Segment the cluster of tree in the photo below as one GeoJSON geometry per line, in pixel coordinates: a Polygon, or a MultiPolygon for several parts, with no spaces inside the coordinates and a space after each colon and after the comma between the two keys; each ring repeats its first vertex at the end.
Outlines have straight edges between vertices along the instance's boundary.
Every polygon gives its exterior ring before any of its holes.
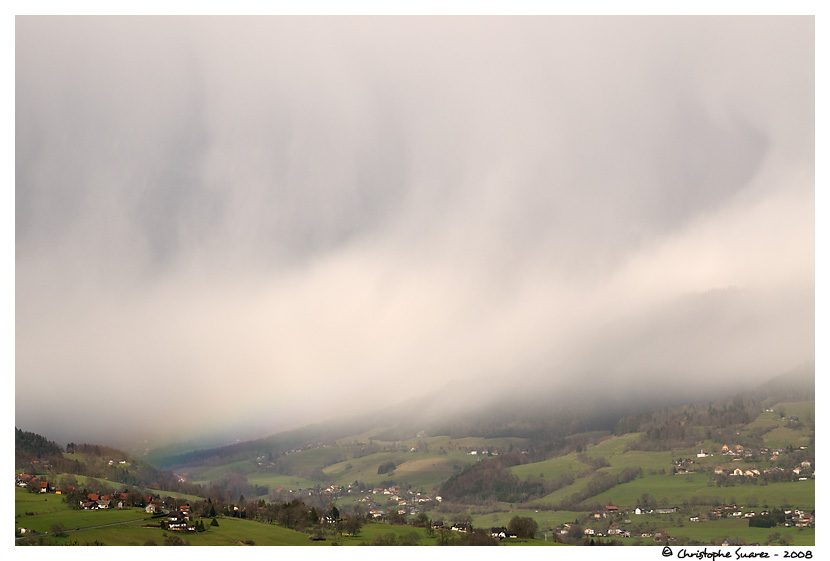
{"type": "Polygon", "coordinates": [[[393,532],[389,532],[384,534],[378,535],[369,543],[361,542],[361,545],[382,546],[411,546],[420,545],[420,537],[418,533],[413,531],[406,534],[398,535],[393,532]]]}
{"type": "Polygon", "coordinates": [[[573,483],[573,476],[567,474],[551,480],[540,478],[530,478],[523,481],[508,471],[509,467],[530,462],[528,455],[517,453],[507,453],[497,457],[489,458],[471,466],[448,479],[441,487],[440,493],[446,500],[471,504],[480,504],[491,501],[510,502],[525,502],[548,494],[554,490],[573,483]]]}
{"type": "Polygon", "coordinates": [[[774,508],[768,512],[768,513],[754,516],[749,519],[749,527],[757,527],[768,528],[776,526],[785,522],[785,514],[782,508],[774,508]]]}
{"type": "Polygon", "coordinates": [[[178,536],[170,535],[165,538],[164,545],[167,546],[188,546],[190,545],[188,541],[178,536]]]}
{"type": "Polygon", "coordinates": [[[605,467],[609,467],[610,465],[608,461],[605,457],[600,456],[596,457],[589,457],[584,453],[579,453],[577,456],[577,460],[590,466],[591,469],[596,470],[605,467]]]}
{"type": "Polygon", "coordinates": [[[378,468],[377,473],[380,474],[386,474],[394,472],[397,464],[393,461],[388,461],[381,464],[378,468]]]}
{"type": "Polygon", "coordinates": [[[449,541],[447,545],[468,546],[494,546],[499,545],[499,540],[491,535],[489,532],[483,529],[474,528],[467,532],[461,534],[453,540],[449,541]]]}
{"type": "Polygon", "coordinates": [[[774,482],[797,481],[800,476],[789,470],[772,472],[762,472],[760,476],[735,476],[724,474],[714,474],[710,480],[710,482],[719,487],[730,487],[738,485],[755,485],[764,486],[774,482]]]}
{"type": "Polygon", "coordinates": [[[516,534],[518,538],[522,538],[529,539],[533,538],[538,530],[538,523],[533,518],[529,517],[514,516],[509,522],[508,527],[508,531],[516,534]]]}
{"type": "Polygon", "coordinates": [[[428,422],[427,427],[428,434],[442,434],[457,438],[472,436],[486,438],[518,437],[528,439],[530,448],[545,451],[560,449],[566,446],[565,437],[578,433],[610,430],[623,414],[624,407],[618,410],[609,408],[607,404],[594,406],[587,404],[576,408],[564,403],[557,407],[550,407],[550,399],[539,399],[535,401],[530,396],[524,398],[492,404],[482,410],[463,413],[451,418],[428,422]]]}
{"type": "Polygon", "coordinates": [[[370,440],[368,444],[360,443],[355,443],[349,446],[349,453],[354,458],[359,458],[384,451],[386,447],[382,447],[370,440]]]}
{"type": "Polygon", "coordinates": [[[15,448],[16,460],[19,459],[24,462],[29,462],[33,459],[50,458],[61,456],[63,451],[61,447],[56,443],[47,439],[41,435],[15,428],[15,448]]]}
{"type": "Polygon", "coordinates": [[[216,502],[223,503],[230,502],[236,497],[247,495],[248,496],[259,496],[268,494],[268,486],[254,485],[248,481],[246,476],[241,474],[231,473],[210,481],[203,495],[213,498],[216,502]]]}

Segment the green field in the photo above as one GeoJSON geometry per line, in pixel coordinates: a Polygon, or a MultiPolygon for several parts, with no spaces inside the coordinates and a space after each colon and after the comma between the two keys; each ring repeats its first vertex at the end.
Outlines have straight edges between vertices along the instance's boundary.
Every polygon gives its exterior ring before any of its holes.
{"type": "Polygon", "coordinates": [[[784,414],[785,417],[794,416],[798,417],[802,421],[815,418],[815,401],[801,401],[799,402],[781,402],[772,407],[775,412],[784,414]]]}
{"type": "Polygon", "coordinates": [[[784,448],[791,444],[794,447],[809,445],[811,432],[805,427],[794,429],[787,427],[778,427],[764,434],[764,441],[767,446],[778,448],[784,448]]]}
{"type": "Polygon", "coordinates": [[[673,536],[684,536],[698,541],[710,543],[722,543],[724,538],[738,539],[746,543],[756,543],[765,544],[768,536],[774,533],[791,536],[793,540],[792,545],[815,545],[815,528],[787,528],[783,527],[767,528],[748,527],[748,521],[739,519],[731,520],[726,519],[714,521],[686,522],[682,527],[669,525],[662,528],[673,536]]]}
{"type": "Polygon", "coordinates": [[[702,500],[713,497],[723,504],[732,503],[776,506],[788,504],[808,510],[815,509],[815,480],[787,482],[775,482],[763,487],[753,484],[740,484],[728,487],[708,486],[709,475],[704,473],[697,473],[688,475],[657,475],[645,476],[617,486],[590,499],[594,502],[632,508],[638,505],[643,494],[648,493],[661,505],[680,506],[685,503],[692,503],[695,498],[702,500]]]}
{"type": "MultiPolygon", "coordinates": [[[[521,479],[542,477],[551,480],[564,474],[570,474],[576,477],[572,485],[557,490],[535,501],[534,504],[554,506],[564,499],[585,489],[592,478],[602,474],[617,474],[626,468],[640,468],[644,476],[587,499],[593,503],[601,503],[632,507],[637,506],[642,495],[646,493],[665,504],[682,504],[713,497],[723,502],[753,502],[772,505],[789,504],[808,509],[815,508],[815,481],[779,482],[763,486],[744,484],[727,487],[710,486],[709,480],[712,469],[720,464],[728,467],[735,461],[742,467],[750,465],[761,469],[770,465],[768,461],[758,458],[737,460],[718,454],[721,444],[710,440],[702,442],[697,447],[663,452],[628,450],[629,445],[640,437],[639,432],[620,436],[611,436],[587,448],[582,456],[574,452],[544,461],[511,467],[508,471],[521,479]],[[688,475],[672,475],[672,460],[689,457],[695,461],[690,470],[699,472],[688,475]],[[594,470],[583,460],[586,458],[604,458],[610,466],[594,470]],[[701,447],[711,454],[703,458],[697,458],[696,453],[701,447]]],[[[785,427],[787,422],[777,414],[764,412],[740,430],[765,430],[764,440],[778,447],[807,445],[810,441],[811,431],[806,425],[796,429],[785,427]]],[[[811,413],[814,401],[778,404],[801,418],[811,413]]]]}
{"type": "Polygon", "coordinates": [[[164,545],[167,536],[178,536],[192,545],[200,546],[220,545],[250,545],[243,542],[250,540],[256,545],[287,546],[300,545],[320,545],[326,542],[313,542],[308,539],[308,535],[277,526],[246,520],[220,518],[218,527],[208,526],[207,532],[197,533],[182,533],[165,531],[157,527],[143,527],[142,523],[124,524],[124,525],[67,532],[66,537],[56,538],[49,538],[50,543],[63,544],[77,543],[81,545],[97,542],[107,545],[143,545],[151,541],[158,545],[164,545]]]}
{"type": "MultiPolygon", "coordinates": [[[[437,535],[429,536],[426,529],[403,525],[392,525],[380,523],[367,523],[356,536],[341,536],[327,533],[325,541],[311,541],[308,534],[265,523],[232,518],[218,518],[219,527],[207,526],[207,531],[200,533],[180,533],[167,531],[156,527],[144,527],[145,522],[135,522],[100,528],[83,528],[87,525],[107,524],[112,522],[84,518],[82,523],[78,511],[66,511],[62,519],[69,530],[64,537],[45,536],[44,542],[51,545],[61,545],[76,544],[81,545],[97,543],[107,545],[144,545],[150,542],[163,546],[167,537],[179,537],[194,546],[250,545],[265,546],[329,546],[335,542],[341,545],[352,546],[370,544],[377,539],[386,538],[391,534],[395,536],[395,540],[408,539],[415,545],[438,545],[437,535]],[[75,527],[82,528],[74,532],[75,527]]],[[[531,540],[524,543],[515,542],[508,545],[554,545],[540,540],[531,540]]],[[[48,531],[50,524],[55,522],[50,522],[44,528],[28,526],[39,531],[48,531]]]]}
{"type": "Polygon", "coordinates": [[[469,456],[468,450],[498,449],[504,451],[521,448],[527,445],[527,439],[509,437],[490,439],[474,437],[452,439],[448,436],[416,437],[402,441],[390,442],[376,439],[371,432],[342,439],[334,446],[322,446],[288,454],[280,458],[280,474],[258,470],[254,460],[240,460],[217,466],[189,468],[182,468],[181,472],[192,482],[204,484],[232,473],[244,474],[252,484],[266,486],[273,490],[278,488],[293,489],[307,488],[332,483],[343,485],[358,481],[370,486],[376,486],[382,481],[391,479],[400,484],[406,484],[426,491],[431,490],[465,467],[481,460],[483,455],[469,456]],[[359,442],[371,442],[384,451],[356,458],[352,452],[359,442]],[[399,464],[394,474],[377,474],[378,467],[389,460],[399,464]],[[420,448],[419,452],[410,452],[413,447],[420,448]],[[315,472],[322,475],[315,479],[315,472]]]}
{"type": "Polygon", "coordinates": [[[443,454],[436,452],[422,453],[400,452],[382,452],[359,458],[353,458],[327,467],[322,471],[339,484],[344,485],[358,480],[370,486],[377,486],[383,480],[393,480],[400,484],[405,483],[413,487],[427,491],[438,485],[468,465],[475,463],[478,459],[463,452],[454,451],[443,454]],[[398,464],[394,472],[378,474],[379,465],[390,461],[398,464]]]}
{"type": "Polygon", "coordinates": [[[189,480],[195,483],[206,484],[213,480],[232,473],[245,474],[252,472],[256,469],[256,462],[252,460],[242,460],[216,466],[182,469],[182,473],[189,480]]]}
{"type": "Polygon", "coordinates": [[[254,485],[265,486],[272,490],[276,490],[280,488],[297,490],[298,489],[304,489],[313,488],[321,482],[310,480],[298,476],[282,475],[271,472],[258,472],[247,475],[248,482],[254,485]]]}
{"type": "Polygon", "coordinates": [[[24,489],[16,488],[15,493],[15,521],[16,527],[21,527],[41,532],[49,531],[53,524],[62,524],[67,528],[83,527],[136,520],[144,520],[150,517],[141,509],[74,510],[62,501],[62,495],[29,493],[24,489]],[[32,512],[36,514],[26,514],[32,512]]]}

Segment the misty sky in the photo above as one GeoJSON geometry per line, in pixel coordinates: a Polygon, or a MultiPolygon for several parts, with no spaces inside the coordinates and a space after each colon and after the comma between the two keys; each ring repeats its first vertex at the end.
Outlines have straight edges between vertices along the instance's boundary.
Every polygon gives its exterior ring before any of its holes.
{"type": "Polygon", "coordinates": [[[486,397],[517,386],[555,389],[579,375],[595,387],[692,379],[698,384],[767,379],[815,357],[814,40],[813,17],[728,17],[20,17],[16,18],[15,345],[15,423],[20,428],[78,440],[170,437],[171,421],[179,436],[231,427],[284,428],[404,400],[459,383],[486,397]]]}

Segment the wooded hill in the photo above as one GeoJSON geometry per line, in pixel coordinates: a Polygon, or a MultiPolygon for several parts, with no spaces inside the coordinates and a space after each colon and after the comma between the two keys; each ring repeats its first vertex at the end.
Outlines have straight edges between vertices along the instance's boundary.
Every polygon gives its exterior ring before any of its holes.
{"type": "Polygon", "coordinates": [[[66,448],[38,434],[15,428],[15,467],[17,471],[33,475],[48,476],[54,474],[79,475],[134,487],[147,488],[177,493],[199,494],[202,490],[200,486],[181,481],[172,471],[160,468],[142,460],[132,457],[120,450],[96,444],[69,443],[66,448]]]}

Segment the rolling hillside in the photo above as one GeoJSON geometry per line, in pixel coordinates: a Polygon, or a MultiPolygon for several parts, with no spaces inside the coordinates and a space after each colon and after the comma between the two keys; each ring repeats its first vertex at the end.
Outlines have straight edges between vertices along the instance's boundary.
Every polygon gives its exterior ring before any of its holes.
{"type": "MultiPolygon", "coordinates": [[[[195,503],[203,516],[215,505],[217,514],[232,519],[268,521],[268,510],[300,501],[315,520],[336,504],[346,517],[397,524],[442,520],[448,524],[503,524],[516,516],[528,516],[539,523],[537,538],[577,544],[584,541],[572,528],[591,529],[591,539],[617,542],[621,537],[605,534],[603,528],[622,526],[638,530],[641,544],[656,526],[670,528],[678,543],[711,543],[731,533],[745,540],[808,543],[814,540],[815,478],[815,428],[814,371],[804,367],[761,385],[755,390],[713,401],[684,404],[617,417],[614,422],[582,420],[591,431],[569,432],[537,425],[526,437],[514,436],[515,424],[496,436],[432,434],[425,429],[409,429],[404,425],[373,425],[369,417],[337,426],[322,424],[238,445],[194,452],[167,459],[174,470],[160,469],[110,448],[76,444],[65,450],[40,436],[18,430],[17,469],[54,482],[117,491],[132,489],[177,503],[195,503]],[[775,508],[792,514],[774,530],[757,528],[743,531],[755,516],[775,508]],[[560,434],[541,446],[536,438],[543,433],[560,434]],[[749,517],[737,527],[734,513],[749,517]]],[[[294,534],[266,537],[254,528],[250,539],[258,543],[294,543],[294,534]]],[[[224,530],[212,532],[216,538],[194,537],[193,543],[233,543],[224,530]]],[[[56,515],[38,512],[40,528],[56,515]]],[[[133,542],[133,537],[109,537],[114,543],[133,542]]],[[[18,489],[18,512],[28,503],[18,489]]]]}

